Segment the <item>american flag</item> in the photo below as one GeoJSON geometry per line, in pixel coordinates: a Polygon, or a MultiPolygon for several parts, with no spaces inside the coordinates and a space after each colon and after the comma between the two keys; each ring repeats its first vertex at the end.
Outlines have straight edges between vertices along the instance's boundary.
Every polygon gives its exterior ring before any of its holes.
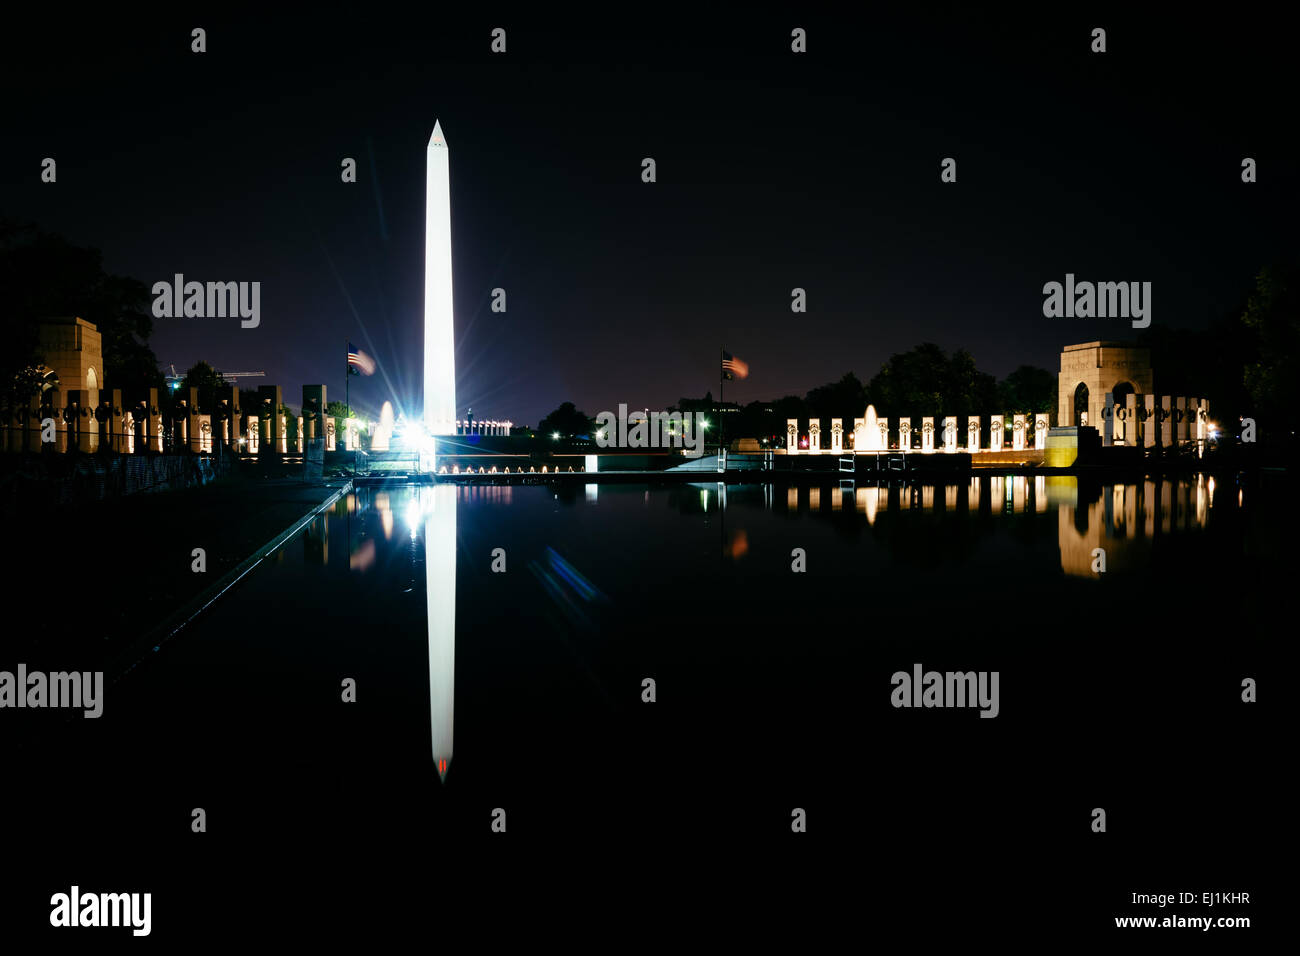
{"type": "Polygon", "coordinates": [[[723,350],[722,355],[722,376],[724,380],[742,379],[747,377],[749,370],[747,363],[723,350]]]}
{"type": "Polygon", "coordinates": [[[376,365],[373,359],[365,353],[358,350],[349,341],[348,345],[347,362],[350,374],[357,374],[372,375],[376,369],[376,365]]]}

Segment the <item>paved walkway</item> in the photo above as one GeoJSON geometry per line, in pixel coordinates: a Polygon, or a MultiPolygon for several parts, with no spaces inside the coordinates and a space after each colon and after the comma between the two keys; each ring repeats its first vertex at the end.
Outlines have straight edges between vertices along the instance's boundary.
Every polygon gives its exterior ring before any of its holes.
{"type": "Polygon", "coordinates": [[[7,662],[23,661],[33,668],[94,670],[191,604],[280,533],[286,531],[336,493],[347,482],[309,483],[293,480],[232,478],[199,488],[135,496],[61,511],[20,516],[9,542],[10,594],[27,594],[30,619],[7,629],[0,654],[7,662]],[[205,551],[206,571],[194,571],[196,547],[205,551]]]}

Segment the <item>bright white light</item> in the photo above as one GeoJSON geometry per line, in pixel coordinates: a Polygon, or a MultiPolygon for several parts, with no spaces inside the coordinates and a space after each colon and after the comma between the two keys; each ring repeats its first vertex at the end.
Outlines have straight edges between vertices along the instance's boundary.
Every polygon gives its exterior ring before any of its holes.
{"type": "Polygon", "coordinates": [[[449,151],[439,123],[435,124],[426,152],[425,312],[424,319],[424,423],[427,434],[455,434],[455,376],[451,228],[449,176],[449,151]]]}
{"type": "Polygon", "coordinates": [[[560,437],[560,433],[557,431],[552,433],[552,436],[551,436],[553,440],[558,440],[560,437]]]}

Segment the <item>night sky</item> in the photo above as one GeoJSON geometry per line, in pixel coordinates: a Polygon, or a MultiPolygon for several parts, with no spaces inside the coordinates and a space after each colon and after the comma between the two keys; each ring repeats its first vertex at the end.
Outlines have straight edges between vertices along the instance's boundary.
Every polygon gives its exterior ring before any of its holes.
{"type": "Polygon", "coordinates": [[[189,13],[129,21],[52,18],[9,27],[0,43],[5,90],[0,213],[104,251],[106,269],[143,280],[262,281],[262,325],[242,331],[237,319],[157,319],[150,343],[165,368],[206,359],[224,371],[264,370],[296,407],[303,383],[323,382],[341,400],[348,340],[375,356],[381,373],[353,383],[352,404],[372,415],[384,399],[418,408],[421,351],[425,146],[437,118],[450,145],[459,411],[531,424],[566,399],[592,414],[619,405],[658,408],[717,387],[720,345],[750,362],[750,378],[727,385],[726,398],[747,401],[803,392],[852,370],[867,380],[891,354],[925,341],[972,351],[980,367],[1001,377],[1024,362],[1056,371],[1062,344],[1135,335],[1125,319],[1044,319],[1042,285],[1072,272],[1083,281],[1152,281],[1154,323],[1196,328],[1238,305],[1260,266],[1297,248],[1293,35],[1257,8],[1156,23],[1089,4],[1072,15],[1005,16],[972,9],[905,19],[804,12],[712,14],[630,6],[598,16],[523,17],[485,8],[470,19],[361,5],[351,13],[236,20],[189,13]],[[1089,53],[1092,27],[1107,28],[1108,53],[1089,53]],[[809,53],[790,53],[790,30],[807,29],[809,53]],[[509,52],[490,54],[490,30],[505,27],[509,52]],[[58,160],[58,184],[39,182],[43,157],[58,160]],[[807,289],[809,313],[791,314],[790,290],[807,289]],[[208,30],[208,53],[190,53],[192,27],[208,30]],[[507,289],[508,313],[488,310],[492,287],[507,289]],[[958,183],[940,183],[940,160],[957,159],[958,183]],[[1257,159],[1259,182],[1241,183],[1242,157],[1257,159]],[[342,158],[358,160],[358,183],[340,182],[342,158]],[[655,158],[659,182],[643,184],[640,163],[655,158]]]}

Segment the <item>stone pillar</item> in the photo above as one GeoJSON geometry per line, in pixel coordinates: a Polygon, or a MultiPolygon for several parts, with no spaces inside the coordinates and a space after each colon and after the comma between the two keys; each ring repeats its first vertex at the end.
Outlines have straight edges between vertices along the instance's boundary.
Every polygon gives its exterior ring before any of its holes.
{"type": "Polygon", "coordinates": [[[110,399],[105,390],[101,389],[98,396],[100,402],[91,410],[90,421],[90,427],[96,432],[95,446],[98,451],[112,450],[113,446],[112,435],[112,407],[110,403],[110,399]]]}
{"type": "Polygon", "coordinates": [[[1156,396],[1145,393],[1142,397],[1142,406],[1138,413],[1141,427],[1141,445],[1146,449],[1151,449],[1155,447],[1159,430],[1156,405],[1156,396]]]}
{"type": "Polygon", "coordinates": [[[1139,447],[1141,442],[1140,433],[1139,396],[1135,393],[1131,393],[1126,396],[1124,431],[1124,439],[1127,446],[1139,447]]]}
{"type": "Polygon", "coordinates": [[[1013,451],[1022,451],[1026,449],[1027,445],[1027,419],[1025,414],[1013,414],[1013,451]]]}
{"type": "Polygon", "coordinates": [[[201,426],[201,411],[199,403],[198,388],[190,388],[187,406],[188,413],[187,418],[187,428],[189,439],[188,450],[193,453],[198,453],[202,451],[204,438],[201,426]]]}
{"type": "Polygon", "coordinates": [[[831,453],[837,455],[842,453],[843,449],[843,427],[841,418],[831,418],[831,453]]]}
{"type": "Polygon", "coordinates": [[[1104,402],[1101,410],[1102,420],[1102,447],[1108,447],[1114,445],[1115,433],[1115,409],[1113,392],[1107,391],[1104,397],[1104,402]]]}
{"type": "Polygon", "coordinates": [[[1119,445],[1125,445],[1129,444],[1128,438],[1130,430],[1129,423],[1127,405],[1116,402],[1113,411],[1114,418],[1113,433],[1113,443],[1119,445]]]}
{"type": "Polygon", "coordinates": [[[979,416],[968,416],[968,421],[967,430],[968,434],[967,443],[967,452],[972,453],[980,451],[980,420],[979,416]]]}
{"type": "Polygon", "coordinates": [[[788,454],[799,454],[797,419],[787,419],[787,445],[786,449],[788,454]]]}
{"type": "Polygon", "coordinates": [[[1199,399],[1195,397],[1190,397],[1187,402],[1186,410],[1187,414],[1188,432],[1188,438],[1189,442],[1196,442],[1198,438],[1199,399]]]}
{"type": "Polygon", "coordinates": [[[143,453],[150,450],[149,439],[149,419],[147,403],[143,400],[136,403],[132,409],[132,416],[136,453],[143,453]]]}
{"type": "Polygon", "coordinates": [[[63,455],[76,448],[75,440],[76,428],[75,412],[70,406],[76,394],[67,392],[60,388],[51,390],[46,394],[50,402],[49,406],[41,406],[36,415],[33,450],[39,451],[48,446],[42,437],[46,420],[53,420],[55,441],[51,443],[54,451],[63,455]]]}
{"type": "Polygon", "coordinates": [[[98,431],[95,416],[95,409],[90,403],[89,390],[78,390],[68,394],[76,397],[75,411],[76,409],[77,450],[87,454],[95,452],[98,448],[98,431]]]}
{"type": "Polygon", "coordinates": [[[943,449],[945,453],[954,453],[958,450],[957,437],[957,417],[950,416],[943,419],[943,449]]]}
{"type": "Polygon", "coordinates": [[[1046,413],[1039,413],[1035,415],[1034,428],[1035,435],[1034,440],[1034,447],[1037,449],[1045,449],[1049,427],[1049,415],[1046,413]]]}
{"type": "Polygon", "coordinates": [[[899,450],[902,451],[910,450],[912,441],[911,428],[911,421],[910,417],[901,417],[899,421],[899,450]]]}
{"type": "Polygon", "coordinates": [[[327,389],[324,384],[302,385],[302,413],[307,429],[304,437],[309,440],[325,436],[324,423],[324,417],[327,413],[327,389]]]}
{"type": "Polygon", "coordinates": [[[1005,420],[1004,415],[991,415],[990,445],[990,450],[994,452],[998,452],[1002,450],[1003,446],[1005,426],[1005,420]]]}
{"type": "Polygon", "coordinates": [[[1160,396],[1159,428],[1159,444],[1162,449],[1170,448],[1174,442],[1175,428],[1174,410],[1172,406],[1172,398],[1168,396],[1160,396]]]}
{"type": "Polygon", "coordinates": [[[129,410],[124,410],[122,418],[123,432],[123,454],[135,454],[137,449],[136,428],[136,424],[133,412],[129,410]]]}
{"type": "Polygon", "coordinates": [[[45,420],[52,419],[54,426],[54,441],[51,448],[58,453],[66,453],[68,449],[69,426],[66,414],[66,399],[63,390],[59,388],[51,388],[39,399],[34,397],[31,402],[28,437],[28,451],[39,452],[47,445],[42,439],[45,420]],[[43,400],[47,404],[40,404],[43,400]]]}
{"type": "Polygon", "coordinates": [[[336,451],[335,418],[327,415],[324,420],[325,430],[325,450],[328,452],[336,451]]]}
{"type": "Polygon", "coordinates": [[[260,452],[285,452],[285,426],[284,417],[279,411],[283,404],[282,389],[276,385],[263,385],[258,387],[259,409],[259,423],[262,428],[262,437],[268,443],[260,448],[260,452]]]}
{"type": "Polygon", "coordinates": [[[147,396],[148,450],[160,453],[164,451],[164,427],[158,389],[150,388],[147,396]]]}
{"type": "Polygon", "coordinates": [[[221,417],[221,427],[219,433],[223,442],[233,447],[237,446],[240,435],[241,415],[239,389],[237,385],[224,386],[219,396],[219,409],[221,417]]]}
{"type": "Polygon", "coordinates": [[[109,391],[111,405],[113,412],[113,429],[115,450],[123,454],[130,454],[133,450],[129,410],[124,407],[121,389],[113,389],[109,391]]]}
{"type": "Polygon", "coordinates": [[[821,454],[820,438],[821,426],[820,418],[812,418],[809,424],[809,454],[821,454]]]}
{"type": "Polygon", "coordinates": [[[122,401],[122,394],[120,389],[101,389],[101,396],[107,414],[106,431],[107,447],[115,453],[122,454],[129,453],[127,449],[127,431],[126,416],[122,401]]]}
{"type": "Polygon", "coordinates": [[[867,443],[865,422],[864,418],[859,417],[853,419],[853,445],[855,454],[865,449],[867,443]]]}
{"type": "Polygon", "coordinates": [[[1175,443],[1180,446],[1188,440],[1188,427],[1187,398],[1177,396],[1174,400],[1175,426],[1175,443]]]}
{"type": "Polygon", "coordinates": [[[26,407],[19,410],[22,429],[20,440],[22,451],[40,453],[42,446],[42,423],[47,416],[54,418],[56,440],[62,424],[62,412],[56,409],[56,403],[61,401],[59,388],[51,388],[39,396],[31,396],[26,407]]]}
{"type": "Polygon", "coordinates": [[[931,415],[922,418],[921,438],[922,442],[922,452],[927,453],[933,453],[934,449],[934,419],[931,415]]]}
{"type": "Polygon", "coordinates": [[[877,426],[879,430],[879,446],[880,450],[888,451],[889,447],[888,424],[888,418],[877,418],[877,426]]]}

